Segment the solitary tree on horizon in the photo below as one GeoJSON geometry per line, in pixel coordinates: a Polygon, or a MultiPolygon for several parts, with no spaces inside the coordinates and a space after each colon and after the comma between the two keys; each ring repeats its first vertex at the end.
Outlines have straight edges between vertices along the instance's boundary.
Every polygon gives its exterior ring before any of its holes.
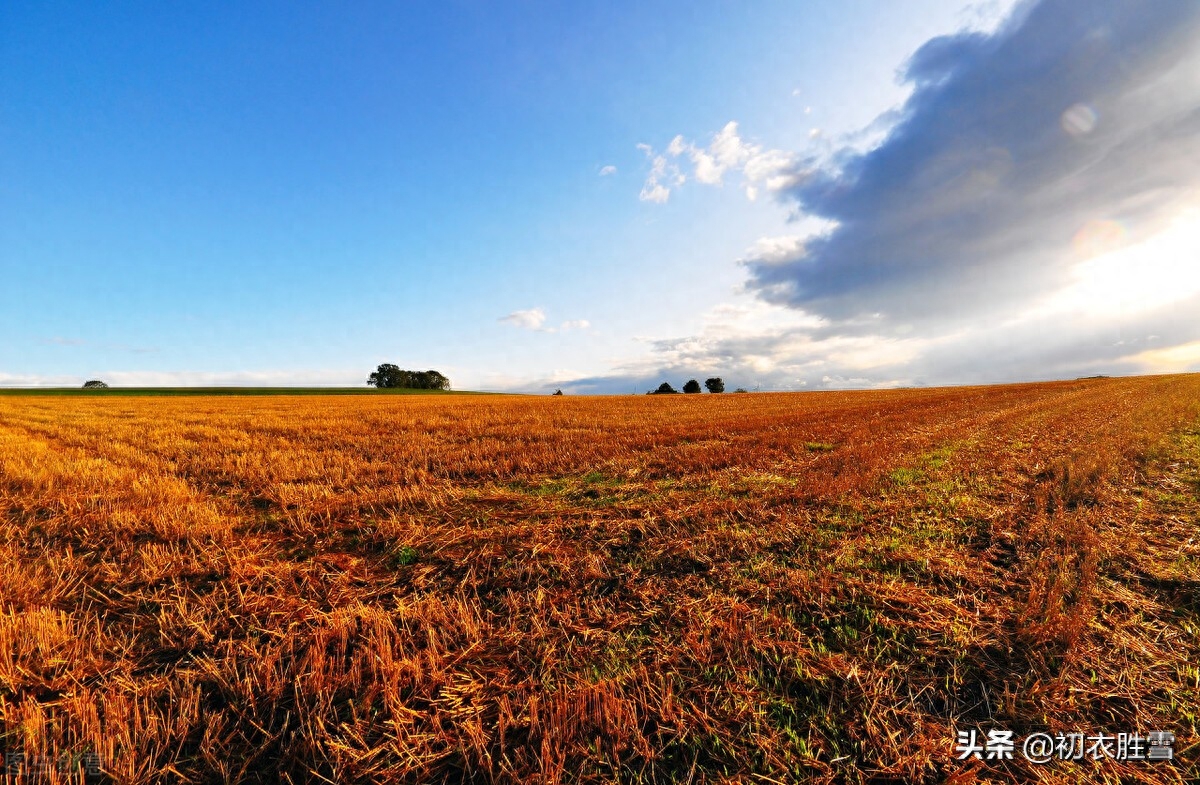
{"type": "Polygon", "coordinates": [[[709,393],[722,393],[726,390],[723,381],[720,377],[707,378],[704,384],[709,393]]]}
{"type": "Polygon", "coordinates": [[[106,389],[110,386],[102,380],[87,380],[82,387],[84,389],[106,389]]]}
{"type": "Polygon", "coordinates": [[[701,392],[701,387],[699,382],[694,379],[690,379],[683,387],[683,392],[689,394],[697,394],[701,392]]]}

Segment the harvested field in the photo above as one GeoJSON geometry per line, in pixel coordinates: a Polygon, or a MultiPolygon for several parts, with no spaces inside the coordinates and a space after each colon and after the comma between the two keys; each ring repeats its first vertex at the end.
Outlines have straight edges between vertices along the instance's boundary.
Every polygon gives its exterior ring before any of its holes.
{"type": "MultiPolygon", "coordinates": [[[[112,782],[1010,782],[1175,782],[1200,781],[1200,376],[1189,375],[967,388],[872,392],[601,397],[0,397],[0,746],[26,763],[91,753],[112,782]],[[956,760],[957,729],[1079,733],[1174,731],[1175,762],[956,760]]],[[[81,779],[44,770],[45,782],[81,779]]]]}

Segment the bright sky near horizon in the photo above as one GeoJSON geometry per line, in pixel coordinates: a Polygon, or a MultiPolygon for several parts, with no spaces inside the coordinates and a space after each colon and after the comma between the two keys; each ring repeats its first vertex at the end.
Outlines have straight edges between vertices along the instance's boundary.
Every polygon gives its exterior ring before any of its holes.
{"type": "Polygon", "coordinates": [[[461,389],[627,393],[719,374],[730,388],[805,389],[1009,381],[1200,369],[1200,5],[1190,0],[1060,0],[966,3],[961,0],[631,3],[50,3],[13,0],[0,5],[0,386],[72,384],[99,377],[114,385],[269,384],[360,385],[379,362],[441,370],[461,389]]]}

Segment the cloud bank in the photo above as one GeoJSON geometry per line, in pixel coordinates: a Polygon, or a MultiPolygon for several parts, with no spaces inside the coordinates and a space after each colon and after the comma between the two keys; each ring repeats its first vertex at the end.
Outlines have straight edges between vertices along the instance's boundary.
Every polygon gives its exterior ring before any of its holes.
{"type": "Polygon", "coordinates": [[[1098,0],[1086,3],[1047,0],[1021,11],[995,34],[965,33],[931,39],[911,57],[902,76],[914,89],[892,131],[876,149],[796,170],[797,183],[781,194],[804,213],[837,223],[832,232],[809,239],[790,257],[749,260],[750,287],[768,301],[808,309],[837,320],[882,315],[892,323],[1002,313],[1069,283],[1072,266],[1081,260],[1073,241],[1091,222],[1114,222],[1132,243],[1152,236],[1173,213],[1200,199],[1200,5],[1188,0],[1167,0],[1150,4],[1127,0],[1098,0]]]}
{"type": "Polygon", "coordinates": [[[748,274],[744,294],[757,304],[709,321],[700,335],[651,342],[648,354],[609,377],[581,380],[595,390],[627,388],[632,381],[723,371],[739,385],[757,379],[778,389],[987,382],[1200,369],[1200,2],[1170,0],[1148,4],[1134,0],[1046,1],[1022,5],[992,32],[967,31],[931,39],[912,55],[898,75],[912,89],[907,101],[832,151],[822,142],[819,153],[770,151],[744,140],[732,122],[702,148],[677,136],[662,154],[644,148],[654,165],[641,197],[665,203],[673,186],[688,181],[719,186],[736,172],[752,198],[763,188],[798,217],[823,223],[818,233],[759,239],[739,261],[748,274]],[[745,316],[773,306],[781,315],[768,324],[745,316]]]}

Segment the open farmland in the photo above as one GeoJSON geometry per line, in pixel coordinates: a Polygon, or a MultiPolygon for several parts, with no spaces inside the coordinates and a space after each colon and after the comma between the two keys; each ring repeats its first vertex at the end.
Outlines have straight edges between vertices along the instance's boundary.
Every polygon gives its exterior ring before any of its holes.
{"type": "Polygon", "coordinates": [[[1200,376],[1170,376],[991,387],[837,393],[599,397],[0,397],[0,746],[29,760],[92,751],[113,781],[522,782],[1196,781],[1200,703],[1200,376]],[[1174,763],[955,761],[955,730],[969,728],[1086,733],[1171,730],[1178,736],[1174,763]]]}

